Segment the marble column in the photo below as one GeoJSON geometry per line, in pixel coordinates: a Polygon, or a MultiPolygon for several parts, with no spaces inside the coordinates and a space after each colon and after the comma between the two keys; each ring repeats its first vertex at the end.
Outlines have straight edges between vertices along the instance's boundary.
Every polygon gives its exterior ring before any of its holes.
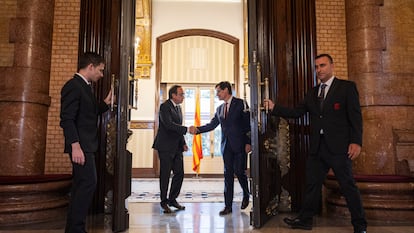
{"type": "Polygon", "coordinates": [[[68,202],[68,194],[71,184],[71,174],[44,174],[48,110],[51,100],[49,93],[54,5],[54,0],[15,0],[16,10],[16,16],[10,19],[9,28],[9,42],[14,45],[14,60],[11,67],[0,67],[2,78],[0,85],[0,210],[0,226],[11,226],[61,220],[65,215],[68,202]]]}
{"type": "MultiPolygon", "coordinates": [[[[359,91],[363,117],[363,146],[361,155],[354,163],[354,171],[361,194],[368,218],[379,219],[390,221],[414,220],[414,97],[413,93],[414,85],[414,40],[412,13],[414,9],[413,0],[345,0],[348,62],[348,79],[356,82],[359,91]]],[[[329,179],[326,186],[332,191],[327,198],[333,212],[340,213],[346,213],[345,202],[340,196],[339,187],[329,179]]]]}
{"type": "Polygon", "coordinates": [[[0,176],[19,176],[40,175],[44,174],[45,160],[46,134],[48,110],[51,100],[49,96],[49,88],[52,42],[54,0],[17,0],[17,10],[16,17],[10,20],[9,42],[14,44],[14,64],[10,67],[1,67],[2,81],[0,85],[0,170],[0,176]]]}
{"type": "Polygon", "coordinates": [[[414,59],[413,50],[407,49],[414,46],[412,29],[414,25],[411,14],[414,9],[414,3],[410,0],[399,0],[395,1],[373,0],[366,1],[352,0],[346,0],[346,14],[349,79],[355,81],[358,86],[364,121],[364,128],[363,149],[361,157],[355,161],[355,172],[362,174],[407,175],[414,175],[413,165],[414,153],[409,156],[402,156],[398,154],[397,145],[401,140],[414,139],[408,132],[414,132],[414,97],[413,93],[414,83],[414,59]]]}

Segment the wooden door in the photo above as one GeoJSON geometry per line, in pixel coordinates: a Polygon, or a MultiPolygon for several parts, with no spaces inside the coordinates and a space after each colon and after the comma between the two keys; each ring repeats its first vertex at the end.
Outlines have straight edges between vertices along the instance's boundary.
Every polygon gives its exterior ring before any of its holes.
{"type": "Polygon", "coordinates": [[[128,128],[128,124],[130,116],[130,106],[132,105],[130,96],[133,90],[129,90],[132,88],[131,81],[134,77],[134,62],[135,24],[135,0],[121,1],[117,24],[121,30],[118,31],[120,36],[118,41],[119,45],[119,56],[113,59],[119,59],[120,64],[119,77],[117,82],[113,81],[112,86],[116,93],[117,98],[116,117],[115,133],[116,137],[116,153],[113,162],[114,169],[113,182],[112,229],[115,232],[124,231],[129,228],[129,213],[126,205],[127,199],[131,194],[132,157],[132,153],[127,150],[126,145],[131,132],[128,128]]]}
{"type": "Polygon", "coordinates": [[[255,0],[248,0],[249,74],[249,81],[251,93],[251,110],[252,140],[253,151],[251,157],[251,185],[253,197],[253,206],[251,214],[251,224],[255,227],[261,227],[271,218],[281,212],[296,211],[300,209],[304,184],[304,167],[308,150],[308,128],[309,120],[307,116],[294,120],[284,119],[271,116],[262,106],[263,98],[269,98],[284,106],[293,107],[301,100],[308,89],[314,85],[313,64],[313,58],[315,54],[315,16],[313,0],[279,1],[255,0]]]}
{"type": "Polygon", "coordinates": [[[131,193],[132,154],[126,149],[127,140],[130,135],[128,129],[130,76],[133,71],[135,20],[135,0],[124,1],[118,0],[81,0],[81,13],[79,37],[79,54],[89,51],[96,52],[104,57],[106,62],[104,76],[94,87],[97,100],[102,101],[111,89],[116,97],[110,111],[99,117],[99,146],[96,159],[98,182],[91,210],[91,214],[100,213],[111,214],[112,229],[114,232],[125,231],[129,226],[129,215],[126,206],[126,200],[131,193]]]}

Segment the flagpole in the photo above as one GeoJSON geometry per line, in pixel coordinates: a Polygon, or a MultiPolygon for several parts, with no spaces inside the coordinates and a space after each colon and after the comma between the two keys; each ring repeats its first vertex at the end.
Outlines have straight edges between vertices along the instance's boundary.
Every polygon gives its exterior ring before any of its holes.
{"type": "MultiPolygon", "coordinates": [[[[202,141],[201,134],[197,134],[193,136],[192,153],[193,151],[193,169],[196,173],[196,178],[199,178],[200,165],[200,161],[203,157],[202,152],[202,141]]],[[[199,93],[197,90],[196,98],[195,111],[194,126],[197,127],[201,125],[200,112],[200,98],[199,93]]]]}

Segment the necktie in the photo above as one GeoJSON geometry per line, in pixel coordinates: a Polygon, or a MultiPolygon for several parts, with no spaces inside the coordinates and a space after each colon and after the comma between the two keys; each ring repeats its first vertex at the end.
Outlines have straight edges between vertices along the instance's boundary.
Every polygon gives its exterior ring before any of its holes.
{"type": "Polygon", "coordinates": [[[318,99],[320,106],[321,111],[323,108],[323,104],[325,96],[325,89],[327,85],[328,84],[321,84],[321,85],[320,89],[321,88],[320,92],[318,96],[318,99]]]}
{"type": "Polygon", "coordinates": [[[182,116],[181,109],[179,105],[175,105],[177,106],[175,107],[180,119],[181,122],[182,120],[182,116]]]}
{"type": "Polygon", "coordinates": [[[228,111],[227,107],[228,109],[228,104],[229,103],[225,102],[224,111],[224,118],[227,118],[228,111]]]}
{"type": "Polygon", "coordinates": [[[92,94],[94,94],[94,91],[93,86],[91,82],[89,82],[88,85],[90,89],[92,94]]]}

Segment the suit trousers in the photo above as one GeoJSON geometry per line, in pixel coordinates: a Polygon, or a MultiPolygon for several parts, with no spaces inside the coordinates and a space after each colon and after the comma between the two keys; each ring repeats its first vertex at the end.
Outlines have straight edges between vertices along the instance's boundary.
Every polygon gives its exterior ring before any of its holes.
{"type": "Polygon", "coordinates": [[[317,155],[310,155],[307,160],[306,169],[306,185],[304,203],[303,207],[299,215],[299,218],[309,223],[312,223],[312,218],[318,211],[320,205],[321,195],[321,189],[329,168],[332,168],[335,174],[337,180],[341,188],[342,193],[346,200],[347,206],[351,214],[351,221],[356,231],[366,230],[367,223],[365,219],[365,215],[361,199],[359,190],[356,186],[352,171],[352,161],[346,153],[342,154],[335,154],[330,152],[322,135],[317,155]]]}
{"type": "Polygon", "coordinates": [[[95,161],[95,157],[94,153],[85,153],[85,163],[83,166],[78,164],[72,163],[73,173],[72,185],[71,190],[66,223],[65,233],[85,233],[86,218],[88,213],[89,208],[91,204],[96,187],[97,183],[97,178],[95,161]]]}
{"type": "Polygon", "coordinates": [[[178,151],[174,153],[172,152],[158,151],[160,162],[160,194],[161,204],[166,203],[169,201],[174,201],[179,195],[182,185],[184,176],[183,161],[183,153],[178,151]],[[167,199],[168,188],[171,171],[173,172],[172,182],[169,194],[167,199]]]}
{"type": "Polygon", "coordinates": [[[224,166],[224,189],[225,207],[232,208],[233,199],[234,193],[234,173],[237,177],[240,185],[243,191],[243,198],[249,198],[248,180],[246,175],[247,163],[247,155],[244,151],[240,152],[233,152],[231,148],[227,145],[226,145],[223,156],[224,166]]]}

